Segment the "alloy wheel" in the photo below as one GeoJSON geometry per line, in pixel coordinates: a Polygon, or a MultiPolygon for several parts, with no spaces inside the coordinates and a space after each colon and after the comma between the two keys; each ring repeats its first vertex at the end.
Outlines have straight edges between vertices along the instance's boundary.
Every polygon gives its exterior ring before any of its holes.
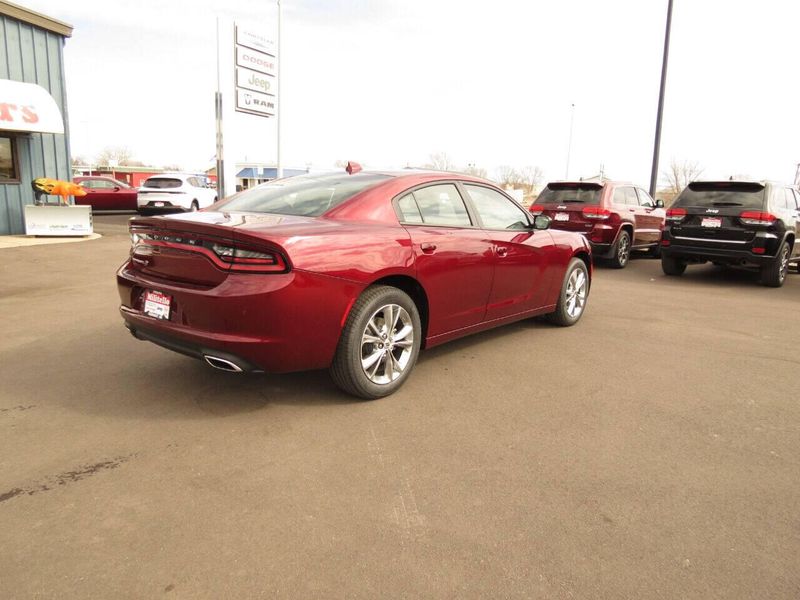
{"type": "Polygon", "coordinates": [[[789,255],[789,250],[788,246],[784,244],[781,252],[780,261],[779,279],[782,284],[786,276],[788,271],[789,255]]]}
{"type": "Polygon", "coordinates": [[[369,319],[362,335],[361,346],[361,366],[368,379],[375,384],[383,385],[391,383],[401,376],[411,359],[414,343],[414,330],[412,318],[404,308],[396,304],[387,304],[375,311],[369,319]]]}
{"type": "Polygon", "coordinates": [[[566,311],[571,318],[575,319],[580,315],[584,308],[587,295],[587,278],[585,273],[582,269],[576,268],[570,275],[567,285],[565,297],[566,311]]]}
{"type": "Polygon", "coordinates": [[[630,245],[628,237],[626,235],[622,235],[618,241],[617,258],[620,265],[625,265],[628,261],[630,250],[630,245]]]}

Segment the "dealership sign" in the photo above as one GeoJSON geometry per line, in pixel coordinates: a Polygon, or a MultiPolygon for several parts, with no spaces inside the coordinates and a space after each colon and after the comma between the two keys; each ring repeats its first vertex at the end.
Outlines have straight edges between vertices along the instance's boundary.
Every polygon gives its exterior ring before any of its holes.
{"type": "Polygon", "coordinates": [[[64,127],[61,113],[54,99],[44,88],[35,84],[0,79],[0,130],[47,133],[64,133],[64,127]]]}
{"type": "Polygon", "coordinates": [[[265,117],[275,116],[277,109],[275,96],[278,84],[277,75],[277,56],[276,45],[273,39],[254,29],[235,24],[235,107],[237,111],[265,117]]]}

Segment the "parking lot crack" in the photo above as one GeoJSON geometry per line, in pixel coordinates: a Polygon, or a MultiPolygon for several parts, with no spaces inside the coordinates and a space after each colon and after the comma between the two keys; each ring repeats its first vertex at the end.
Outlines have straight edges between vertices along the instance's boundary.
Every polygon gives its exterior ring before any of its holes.
{"type": "Polygon", "coordinates": [[[58,486],[62,486],[77,482],[105,470],[115,469],[137,455],[131,454],[91,464],[82,465],[77,468],[48,477],[41,481],[26,487],[20,487],[14,488],[4,493],[0,493],[0,503],[10,500],[21,495],[32,495],[51,490],[58,486]]]}

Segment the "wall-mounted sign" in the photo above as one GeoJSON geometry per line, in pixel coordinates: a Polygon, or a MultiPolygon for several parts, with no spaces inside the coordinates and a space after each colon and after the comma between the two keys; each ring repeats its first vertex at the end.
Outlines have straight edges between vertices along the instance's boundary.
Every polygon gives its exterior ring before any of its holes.
{"type": "Polygon", "coordinates": [[[61,113],[53,97],[43,88],[35,84],[0,79],[0,130],[20,131],[29,132],[64,133],[64,127],[61,113]]]}
{"type": "Polygon", "coordinates": [[[245,46],[252,49],[275,56],[277,55],[276,46],[274,40],[259,32],[237,25],[235,33],[235,43],[241,46],[245,46]]]}
{"type": "Polygon", "coordinates": [[[236,85],[241,88],[259,92],[271,95],[275,95],[275,78],[252,70],[241,67],[236,67],[236,85]]]}
{"type": "Polygon", "coordinates": [[[260,116],[275,116],[277,108],[275,97],[257,92],[236,88],[236,110],[260,116]]]}

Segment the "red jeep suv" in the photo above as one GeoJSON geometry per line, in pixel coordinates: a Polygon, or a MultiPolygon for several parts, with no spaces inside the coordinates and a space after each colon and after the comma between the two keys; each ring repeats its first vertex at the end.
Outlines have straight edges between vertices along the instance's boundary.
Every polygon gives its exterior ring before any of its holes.
{"type": "Polygon", "coordinates": [[[630,183],[603,180],[599,181],[575,181],[551,182],[545,187],[529,210],[534,215],[545,214],[552,219],[551,228],[582,233],[590,244],[595,257],[607,258],[615,268],[625,268],[632,250],[648,250],[653,257],[660,256],[660,238],[665,222],[665,213],[662,200],[654,201],[646,191],[630,183]]]}

